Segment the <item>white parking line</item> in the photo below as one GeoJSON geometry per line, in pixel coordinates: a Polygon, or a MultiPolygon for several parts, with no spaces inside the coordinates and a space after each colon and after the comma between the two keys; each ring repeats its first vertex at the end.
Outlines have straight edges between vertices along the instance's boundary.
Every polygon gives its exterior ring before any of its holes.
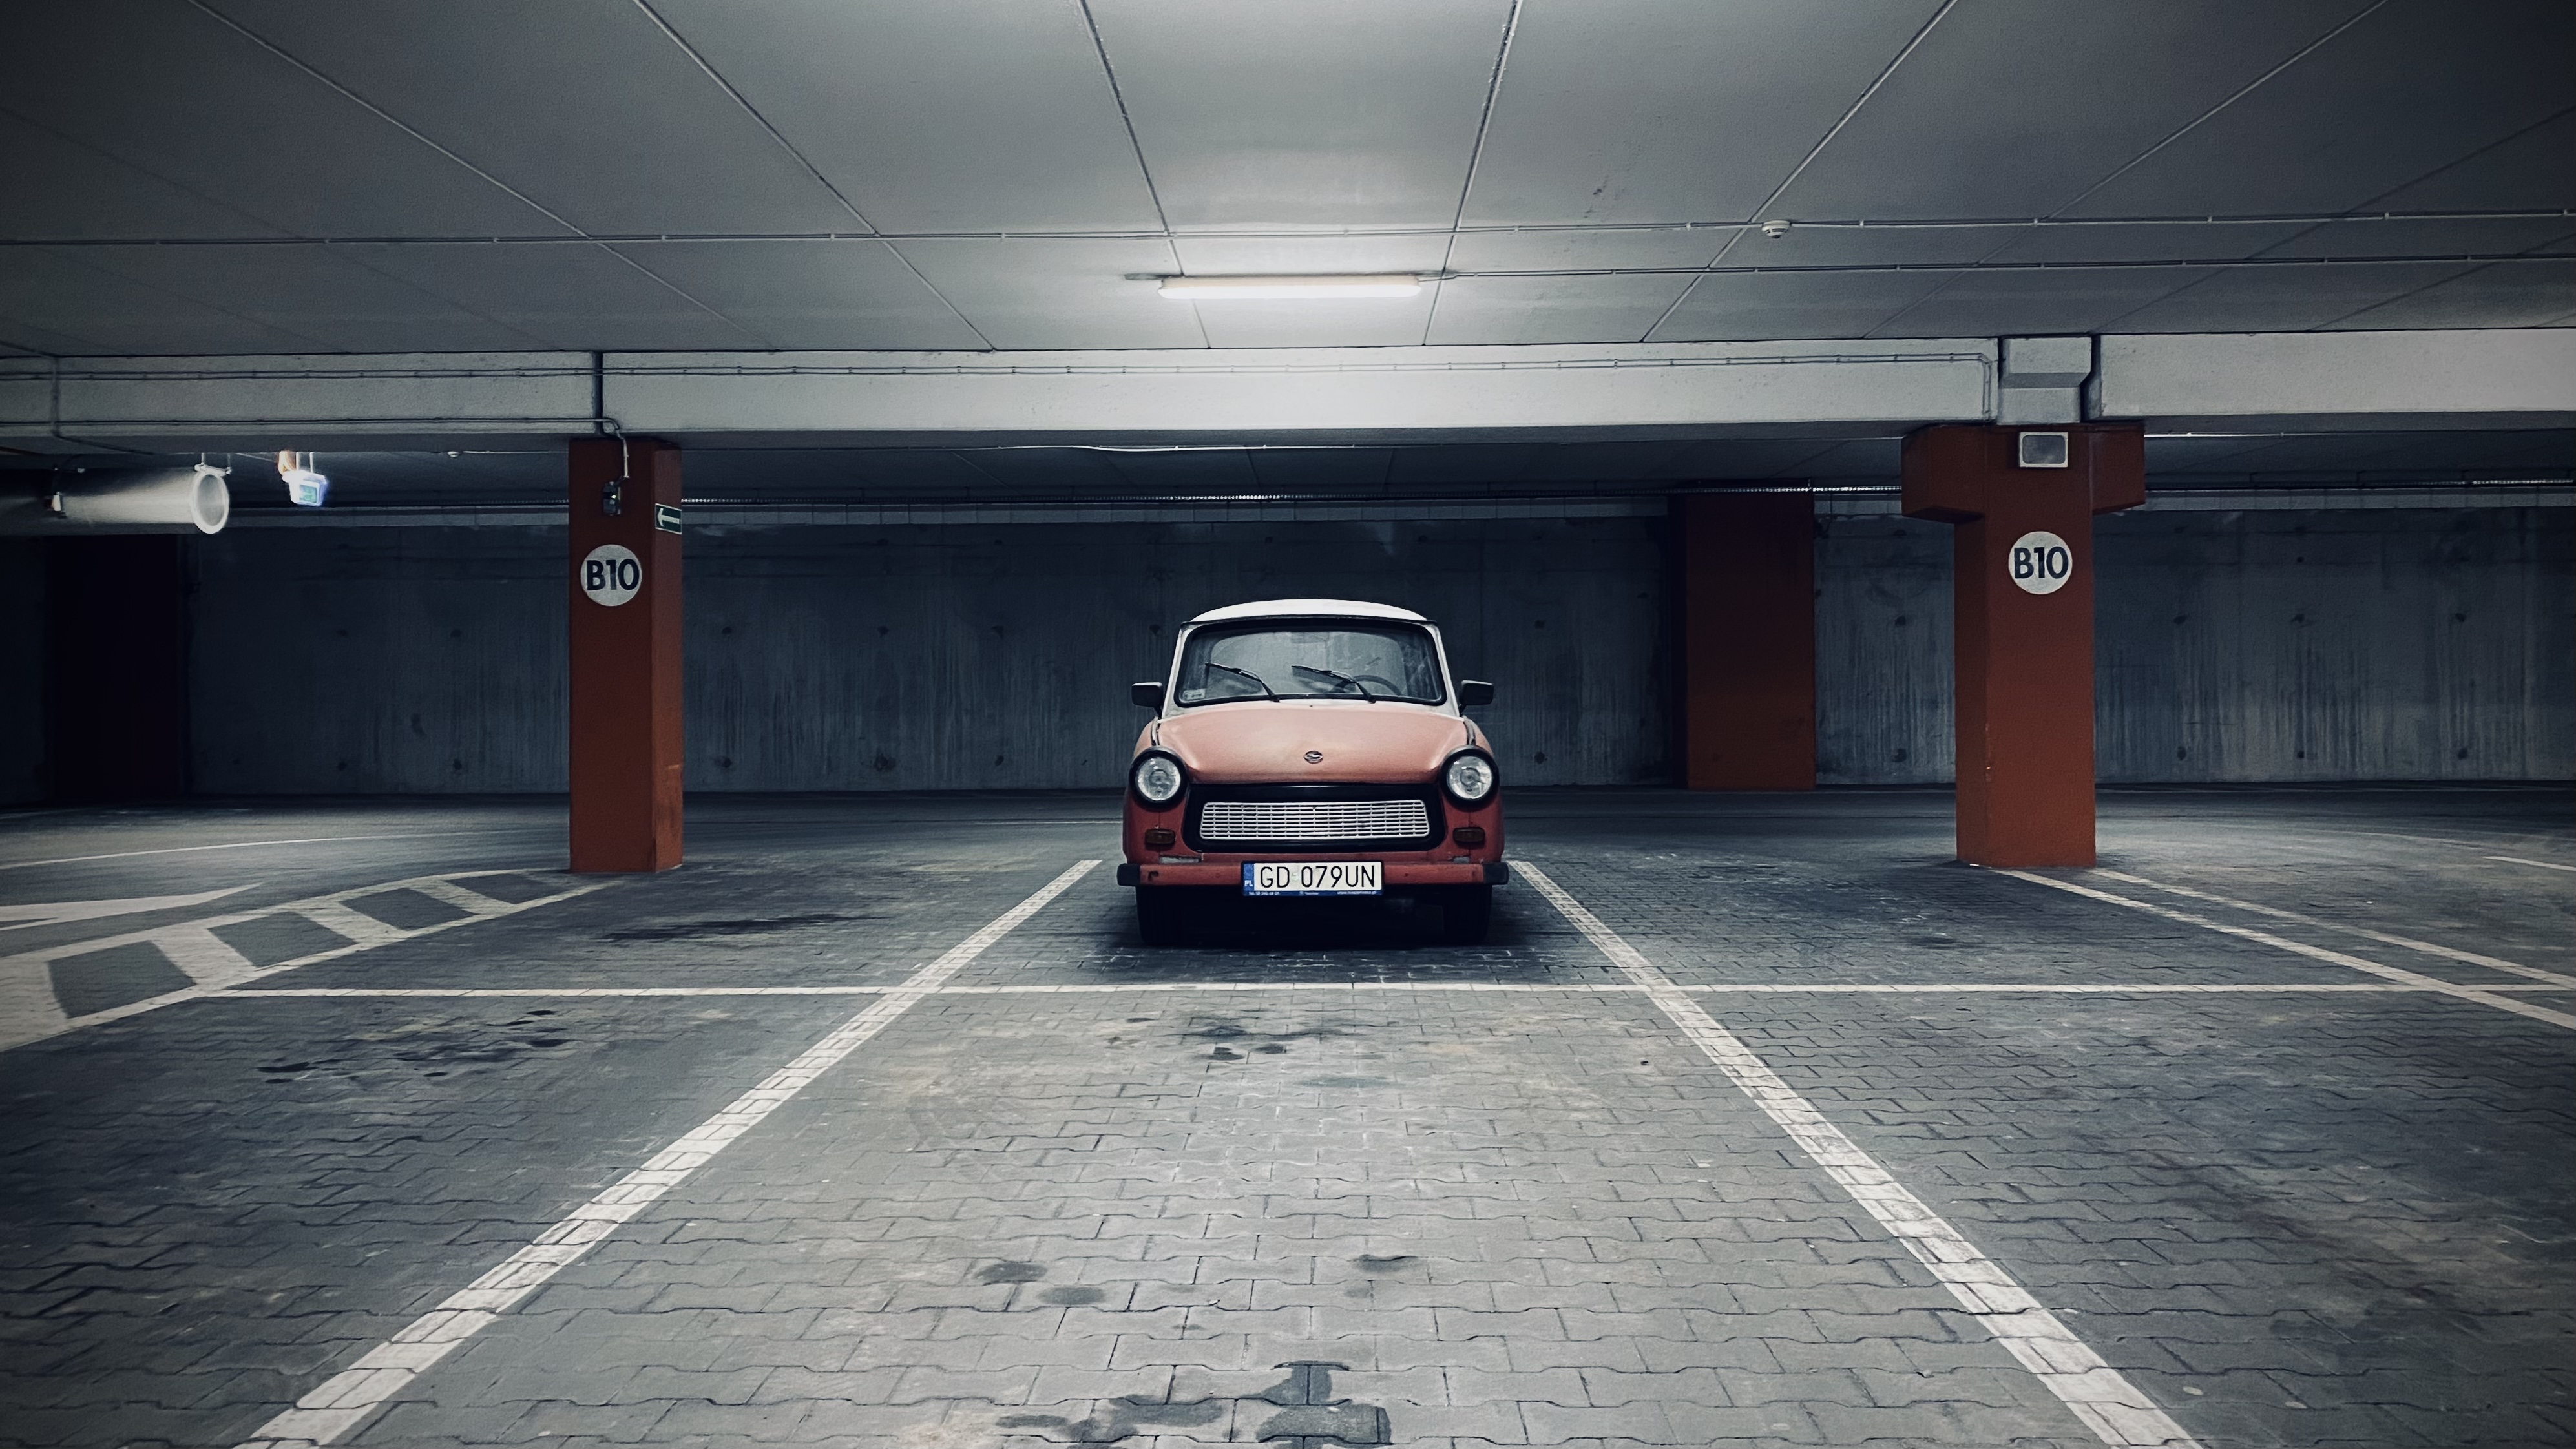
{"type": "Polygon", "coordinates": [[[699,1168],[936,989],[952,975],[1094,868],[1098,860],[1083,860],[919,971],[720,1111],[566,1216],[536,1239],[268,1421],[241,1449],[318,1449],[352,1432],[422,1373],[589,1251],[591,1247],[690,1177],[699,1168]]]}
{"type": "Polygon", "coordinates": [[[2562,986],[2576,987],[2576,977],[2434,943],[2323,919],[2288,910],[2183,887],[2109,869],[2097,869],[2095,875],[2178,895],[2360,938],[2562,986]]]}
{"type": "Polygon", "coordinates": [[[2558,871],[2576,873],[2576,865],[2548,862],[2518,857],[2498,855],[2490,855],[2485,857],[2489,860],[2512,863],[2558,871]]]}
{"type": "Polygon", "coordinates": [[[2576,1015],[2520,1001],[2480,988],[2460,985],[2357,956],[2322,948],[2251,928],[2236,926],[2068,881],[2016,869],[1999,869],[1997,873],[2288,951],[2429,991],[2471,1001],[2568,1029],[2576,1029],[2576,1015]]]}
{"type": "Polygon", "coordinates": [[[1675,984],[1538,868],[1523,861],[1516,871],[1618,967],[1646,990],[1655,1005],[1773,1121],[1932,1273],[1981,1324],[2106,1444],[2132,1449],[2153,1446],[2197,1446],[2195,1441],[2138,1388],[2065,1327],[2053,1313],[1855,1144],[1675,984]]]}
{"type": "MultiPolygon", "coordinates": [[[[2428,992],[2436,988],[2388,982],[2274,983],[1817,983],[1676,984],[1674,990],[1706,994],[1997,994],[2156,995],[2241,994],[2398,994],[2428,992]]],[[[1258,993],[1637,993],[1647,989],[1627,980],[1555,984],[1427,982],[1266,983],[1169,982],[942,986],[930,994],[941,996],[1171,993],[1175,992],[1258,993]]],[[[268,988],[231,993],[228,999],[309,998],[611,998],[794,997],[882,995],[898,988],[890,986],[556,987],[469,988],[457,987],[358,987],[268,988]]],[[[2495,991],[2544,991],[2576,988],[2514,984],[2484,988],[2495,991]]]]}

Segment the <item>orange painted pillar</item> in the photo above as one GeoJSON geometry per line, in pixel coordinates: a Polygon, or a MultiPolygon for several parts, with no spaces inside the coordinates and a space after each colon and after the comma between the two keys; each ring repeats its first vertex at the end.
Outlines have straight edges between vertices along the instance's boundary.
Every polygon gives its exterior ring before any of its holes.
{"type": "Polygon", "coordinates": [[[2145,501],[2143,427],[2097,424],[2038,427],[1934,426],[1908,436],[1902,454],[1904,513],[1954,524],[1957,846],[1960,860],[1987,866],[2089,866],[2095,862],[2095,824],[2092,516],[2145,501]]]}
{"type": "Polygon", "coordinates": [[[682,860],[682,771],[680,453],[667,442],[584,437],[570,443],[570,870],[583,873],[653,872],[673,868],[682,860]]]}
{"type": "Polygon", "coordinates": [[[1675,521],[1679,533],[1681,725],[1684,783],[1693,790],[1807,790],[1815,784],[1814,514],[1811,494],[1800,493],[1676,494],[1675,521]]]}

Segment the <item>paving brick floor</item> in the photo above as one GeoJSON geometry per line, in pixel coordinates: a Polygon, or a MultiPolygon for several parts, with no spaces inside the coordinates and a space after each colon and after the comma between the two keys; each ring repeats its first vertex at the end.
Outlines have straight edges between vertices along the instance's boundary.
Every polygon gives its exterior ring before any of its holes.
{"type": "MultiPolygon", "coordinates": [[[[346,1444],[1288,1445],[2091,1445],[2102,1441],[1573,925],[1525,884],[1505,889],[1487,945],[1450,948],[1406,912],[1264,914],[1179,949],[1146,950],[1105,865],[1078,879],[739,1135],[349,1426],[346,1444]]],[[[2277,945],[1948,862],[1946,797],[1898,790],[1714,799],[1661,791],[1533,792],[1515,802],[1513,843],[2200,1444],[2219,1446],[2576,1444],[2576,1030],[2495,1007],[2501,998],[2575,1011],[2576,934],[2576,798],[2568,790],[2106,791],[2102,871],[2049,876],[2277,937],[2277,945]],[[2293,948],[2302,944],[2486,993],[2444,996],[2293,948]]],[[[329,1382],[1079,860],[1115,857],[1114,803],[1092,796],[693,801],[689,867],[37,1035],[0,1056],[0,1445],[236,1444],[329,1382]]],[[[506,869],[544,900],[561,825],[540,806],[475,804],[63,813],[0,820],[0,904],[120,900],[243,887],[225,900],[0,931],[0,1010],[113,1014],[170,987],[168,961],[63,974],[10,959],[394,881],[506,869]]],[[[409,891],[376,916],[403,932],[455,919],[409,891]]]]}

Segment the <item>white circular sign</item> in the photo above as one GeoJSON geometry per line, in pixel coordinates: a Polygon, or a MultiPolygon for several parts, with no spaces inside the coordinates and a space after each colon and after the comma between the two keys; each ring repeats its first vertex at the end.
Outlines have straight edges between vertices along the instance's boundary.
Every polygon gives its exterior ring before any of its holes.
{"type": "Polygon", "coordinates": [[[2014,584],[2025,592],[2037,595],[2050,594],[2063,587],[2071,577],[2073,560],[2070,548],[2062,538],[2052,532],[2034,531],[2023,535],[2012,544],[2007,557],[2007,571],[2014,584]]]}
{"type": "Polygon", "coordinates": [[[604,543],[590,551],[578,566],[577,577],[583,592],[594,603],[610,607],[622,605],[635,597],[642,584],[642,566],[636,554],[624,546],[604,543]]]}

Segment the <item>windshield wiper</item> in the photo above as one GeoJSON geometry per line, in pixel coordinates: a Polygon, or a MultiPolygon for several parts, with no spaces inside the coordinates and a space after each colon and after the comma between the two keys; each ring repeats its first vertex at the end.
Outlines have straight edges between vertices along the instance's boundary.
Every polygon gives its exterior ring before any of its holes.
{"type": "Polygon", "coordinates": [[[1252,681],[1271,702],[1284,702],[1278,694],[1258,675],[1250,671],[1216,662],[1210,661],[1204,667],[1208,669],[1220,670],[1252,681]]]}
{"type": "Polygon", "coordinates": [[[1303,675],[1315,675],[1327,678],[1356,691],[1362,698],[1375,703],[1376,697],[1368,691],[1363,683],[1357,679],[1326,668],[1297,665],[1291,665],[1292,673],[1303,675]]]}

